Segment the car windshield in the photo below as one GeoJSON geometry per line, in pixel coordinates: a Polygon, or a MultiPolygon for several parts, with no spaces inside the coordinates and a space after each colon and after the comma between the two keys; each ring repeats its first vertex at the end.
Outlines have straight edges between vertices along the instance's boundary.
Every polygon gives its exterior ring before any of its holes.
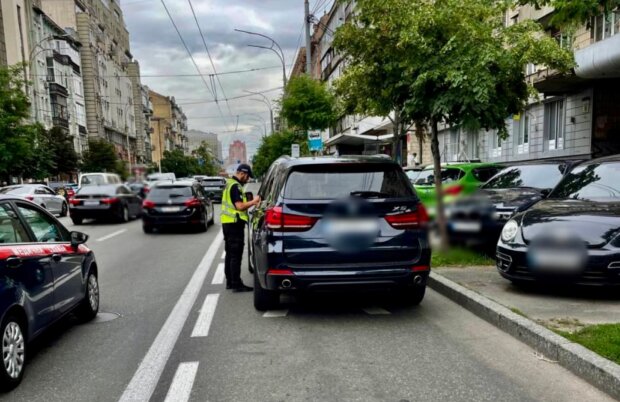
{"type": "Polygon", "coordinates": [[[367,198],[397,198],[415,196],[411,186],[406,176],[399,167],[380,165],[330,165],[328,166],[312,167],[302,170],[293,171],[288,177],[284,193],[284,197],[288,199],[336,199],[357,196],[367,198]]]}
{"type": "MultiPolygon", "coordinates": [[[[465,173],[461,170],[456,168],[445,168],[441,170],[442,178],[442,183],[445,184],[451,183],[459,180],[463,177],[465,173]]],[[[416,185],[423,185],[432,186],[435,184],[434,173],[434,169],[427,169],[422,171],[416,179],[415,182],[416,185]]]]}
{"type": "Polygon", "coordinates": [[[572,172],[565,177],[555,189],[550,196],[550,198],[565,199],[574,199],[604,202],[620,202],[620,162],[611,162],[613,163],[592,164],[575,168],[572,172]]]}
{"type": "Polygon", "coordinates": [[[164,198],[167,199],[171,198],[190,197],[192,196],[192,190],[190,186],[163,186],[161,187],[154,187],[149,194],[149,198],[156,198],[160,199],[164,198]]]}
{"type": "Polygon", "coordinates": [[[7,187],[0,189],[0,194],[13,194],[18,195],[29,194],[31,193],[31,189],[32,188],[19,186],[20,187],[7,187]]]}
{"type": "Polygon", "coordinates": [[[509,167],[500,172],[486,183],[482,188],[489,189],[502,189],[523,187],[527,187],[541,189],[550,189],[556,186],[563,176],[563,165],[559,164],[542,164],[538,165],[529,165],[509,167]]]}
{"type": "Polygon", "coordinates": [[[83,185],[100,185],[105,184],[105,179],[103,175],[84,175],[86,176],[82,176],[81,183],[83,185]]]}
{"type": "Polygon", "coordinates": [[[208,179],[206,180],[202,180],[201,182],[202,186],[207,187],[216,187],[226,185],[224,184],[226,183],[221,180],[216,180],[208,179]]]}

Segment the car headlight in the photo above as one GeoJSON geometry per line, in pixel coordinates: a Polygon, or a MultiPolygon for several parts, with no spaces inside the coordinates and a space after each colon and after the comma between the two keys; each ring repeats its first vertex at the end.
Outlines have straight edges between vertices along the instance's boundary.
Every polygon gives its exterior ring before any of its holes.
{"type": "Polygon", "coordinates": [[[511,220],[507,222],[503,228],[501,235],[501,239],[505,242],[509,242],[513,240],[516,236],[519,228],[519,224],[514,220],[511,220]]]}

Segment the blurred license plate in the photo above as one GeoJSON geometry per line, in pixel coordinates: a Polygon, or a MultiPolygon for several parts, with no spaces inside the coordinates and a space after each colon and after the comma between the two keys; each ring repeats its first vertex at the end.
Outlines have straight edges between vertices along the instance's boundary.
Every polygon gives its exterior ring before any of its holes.
{"type": "Polygon", "coordinates": [[[531,252],[529,257],[532,267],[541,271],[549,271],[564,272],[577,271],[583,268],[583,257],[579,254],[570,252],[567,250],[537,250],[532,252],[531,252]]]}
{"type": "Polygon", "coordinates": [[[378,224],[376,220],[342,220],[340,221],[333,221],[329,222],[329,230],[330,230],[336,233],[363,233],[374,232],[378,230],[378,224]]]}
{"type": "Polygon", "coordinates": [[[480,222],[453,222],[452,225],[453,230],[459,232],[480,232],[482,228],[480,222]]]}
{"type": "Polygon", "coordinates": [[[101,203],[98,201],[84,201],[83,204],[85,206],[97,206],[101,203]]]}
{"type": "Polygon", "coordinates": [[[179,207],[163,207],[161,208],[162,212],[167,213],[179,212],[182,209],[179,207]]]}

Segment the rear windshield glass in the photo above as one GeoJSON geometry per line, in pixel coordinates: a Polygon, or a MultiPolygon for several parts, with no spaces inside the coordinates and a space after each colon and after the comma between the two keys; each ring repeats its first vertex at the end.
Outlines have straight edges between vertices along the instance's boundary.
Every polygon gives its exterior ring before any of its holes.
{"type": "Polygon", "coordinates": [[[484,185],[483,188],[492,189],[500,189],[509,188],[528,187],[540,189],[551,189],[555,187],[562,178],[564,166],[560,164],[543,164],[539,165],[529,165],[509,167],[503,170],[484,185]]]}
{"type": "Polygon", "coordinates": [[[0,194],[29,194],[31,189],[27,187],[7,187],[0,189],[0,194]]]}
{"type": "Polygon", "coordinates": [[[225,184],[222,180],[202,180],[201,183],[203,186],[208,187],[214,187],[226,185],[225,184]]]}
{"type": "Polygon", "coordinates": [[[103,175],[86,175],[81,177],[81,184],[84,185],[100,185],[105,184],[105,179],[103,175]]]}
{"type": "Polygon", "coordinates": [[[151,190],[149,194],[149,198],[165,198],[188,197],[192,197],[192,191],[191,187],[187,186],[167,186],[165,187],[157,187],[151,190]]]}
{"type": "Polygon", "coordinates": [[[397,198],[415,196],[411,184],[400,168],[392,166],[371,166],[338,165],[334,166],[323,166],[301,171],[293,171],[288,177],[283,196],[288,199],[337,199],[349,197],[353,195],[368,198],[397,198]]]}
{"type": "Polygon", "coordinates": [[[592,164],[575,168],[572,172],[565,177],[552,193],[549,197],[564,199],[568,198],[592,201],[606,202],[620,202],[620,163],[604,163],[602,164],[592,164]]]}
{"type": "MultiPolygon", "coordinates": [[[[455,168],[445,168],[441,170],[442,178],[442,183],[445,184],[454,182],[460,180],[465,174],[465,172],[459,169],[455,168]]],[[[430,169],[426,170],[423,170],[417,178],[415,182],[416,185],[428,185],[432,186],[435,184],[434,173],[434,169],[430,169]]]]}

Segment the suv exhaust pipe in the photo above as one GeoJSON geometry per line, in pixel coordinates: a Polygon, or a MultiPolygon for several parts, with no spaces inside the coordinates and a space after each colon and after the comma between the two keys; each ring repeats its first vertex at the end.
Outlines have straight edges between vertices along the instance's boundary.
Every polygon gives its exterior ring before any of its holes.
{"type": "Polygon", "coordinates": [[[284,288],[290,288],[292,284],[292,283],[289,279],[285,279],[281,282],[281,286],[284,288]]]}
{"type": "Polygon", "coordinates": [[[423,283],[423,277],[420,275],[416,275],[413,280],[414,284],[419,286],[420,285],[423,283]]]}

